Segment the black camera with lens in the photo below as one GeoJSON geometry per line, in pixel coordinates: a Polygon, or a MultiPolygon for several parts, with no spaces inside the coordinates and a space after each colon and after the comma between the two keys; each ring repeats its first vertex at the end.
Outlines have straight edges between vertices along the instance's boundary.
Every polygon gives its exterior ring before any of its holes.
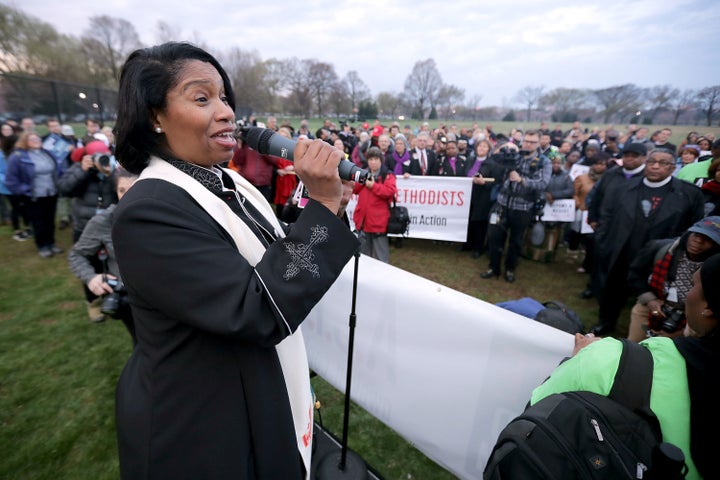
{"type": "Polygon", "coordinates": [[[122,317],[125,311],[129,306],[127,299],[127,293],[122,281],[118,279],[105,278],[105,282],[109,285],[113,287],[113,293],[106,295],[101,306],[101,312],[113,318],[118,319],[122,317]]]}
{"type": "Polygon", "coordinates": [[[686,316],[684,311],[673,307],[664,303],[661,308],[664,317],[657,315],[650,315],[649,319],[648,328],[651,330],[660,331],[664,331],[668,333],[674,333],[684,328],[686,323],[686,316]]]}
{"type": "Polygon", "coordinates": [[[492,159],[508,171],[516,170],[520,159],[520,155],[518,151],[513,149],[509,147],[501,147],[492,157],[492,159]]]}
{"type": "Polygon", "coordinates": [[[93,162],[99,167],[107,168],[111,165],[111,155],[104,153],[96,153],[92,155],[93,162]]]}

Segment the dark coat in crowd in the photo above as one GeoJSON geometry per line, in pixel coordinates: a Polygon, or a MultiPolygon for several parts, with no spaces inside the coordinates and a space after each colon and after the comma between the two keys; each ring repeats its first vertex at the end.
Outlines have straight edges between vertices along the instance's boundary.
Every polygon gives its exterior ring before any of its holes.
{"type": "Polygon", "coordinates": [[[81,232],[92,217],[109,206],[118,202],[116,190],[116,181],[114,175],[108,176],[102,175],[95,167],[83,171],[81,162],[72,165],[59,180],[58,186],[61,194],[65,196],[74,198],[72,211],[73,219],[73,229],[77,232],[81,232]]]}
{"type": "MultiPolygon", "coordinates": [[[[617,166],[606,171],[602,178],[598,181],[593,190],[591,200],[587,206],[588,212],[588,223],[596,222],[600,219],[601,211],[601,207],[605,198],[611,198],[615,195],[615,190],[619,188],[624,188],[626,179],[623,167],[617,166]]],[[[644,171],[642,170],[634,174],[632,178],[644,176],[644,171]]]]}
{"type": "Polygon", "coordinates": [[[480,168],[480,173],[483,177],[490,178],[495,178],[495,183],[487,182],[483,185],[473,184],[471,194],[470,221],[485,221],[489,218],[490,210],[494,202],[493,193],[493,189],[497,189],[497,181],[496,174],[502,174],[502,170],[500,166],[492,160],[492,157],[488,157],[483,163],[480,168]]]}
{"type": "Polygon", "coordinates": [[[567,172],[561,170],[560,172],[552,174],[546,188],[546,192],[550,193],[554,199],[568,199],[573,198],[574,192],[574,182],[567,172]]]}
{"type": "MultiPolygon", "coordinates": [[[[644,177],[637,177],[630,180],[626,187],[615,192],[612,197],[606,197],[603,207],[599,224],[595,234],[596,253],[599,267],[598,280],[600,285],[604,285],[608,274],[623,250],[629,247],[636,222],[642,222],[645,228],[645,239],[633,239],[633,243],[644,245],[650,240],[677,237],[681,235],[696,222],[703,218],[704,214],[703,196],[699,188],[691,184],[671,177],[668,193],[661,206],[647,218],[638,218],[641,188],[644,177]]],[[[627,251],[630,260],[636,257],[639,251],[627,251]]]]}

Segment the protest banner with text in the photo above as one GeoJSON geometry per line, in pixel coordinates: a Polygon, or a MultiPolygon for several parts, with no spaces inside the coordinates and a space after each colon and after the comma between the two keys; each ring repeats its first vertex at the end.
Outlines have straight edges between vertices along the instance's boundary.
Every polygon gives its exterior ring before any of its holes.
{"type": "MultiPolygon", "coordinates": [[[[472,185],[472,179],[467,177],[414,176],[406,179],[402,177],[397,177],[397,204],[408,208],[411,221],[408,236],[414,238],[462,242],[466,240],[472,185]]],[[[358,198],[354,197],[346,209],[351,222],[351,228],[355,228],[351,218],[358,198]]]]}

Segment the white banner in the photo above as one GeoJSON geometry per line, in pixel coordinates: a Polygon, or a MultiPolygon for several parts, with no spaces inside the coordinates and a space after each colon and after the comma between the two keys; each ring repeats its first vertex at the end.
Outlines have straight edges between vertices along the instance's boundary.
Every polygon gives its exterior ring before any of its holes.
{"type": "MultiPolygon", "coordinates": [[[[407,206],[410,217],[409,237],[427,239],[462,242],[466,240],[472,184],[472,178],[465,177],[413,176],[407,179],[397,176],[397,183],[398,194],[396,204],[407,206]]],[[[352,217],[357,199],[355,195],[346,209],[351,223],[351,229],[355,228],[352,217]]]]}
{"type": "MultiPolygon", "coordinates": [[[[359,261],[354,353],[351,392],[352,399],[440,465],[463,479],[480,479],[488,457],[500,431],[510,420],[522,412],[534,387],[540,384],[573,348],[573,336],[363,255],[359,261]]],[[[345,392],[349,321],[352,298],[353,258],[341,276],[303,323],[303,327],[311,368],[339,390],[345,392]]]]}
{"type": "Polygon", "coordinates": [[[543,211],[542,222],[573,222],[575,219],[575,199],[559,199],[561,200],[555,200],[552,204],[546,203],[543,211]]]}

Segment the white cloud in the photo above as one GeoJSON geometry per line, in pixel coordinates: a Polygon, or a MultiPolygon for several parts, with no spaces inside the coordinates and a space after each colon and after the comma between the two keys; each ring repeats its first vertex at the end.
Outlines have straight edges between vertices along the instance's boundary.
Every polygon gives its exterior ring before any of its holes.
{"type": "Polygon", "coordinates": [[[520,0],[498,4],[465,0],[395,0],[391,2],[317,0],[225,3],[214,0],[193,3],[169,1],[110,0],[91,3],[68,0],[50,3],[45,0],[24,0],[12,5],[55,25],[59,31],[79,36],[87,27],[90,15],[109,15],[131,21],[145,44],[155,43],[156,24],[160,19],[181,30],[185,40],[201,40],[216,52],[235,47],[257,52],[261,58],[314,58],[334,65],[339,77],[355,69],[373,92],[402,90],[404,82],[416,61],[434,58],[445,82],[465,88],[467,98],[482,93],[484,104],[500,104],[503,98],[511,98],[522,86],[535,85],[598,88],[625,83],[635,83],[642,86],[669,84],[684,88],[705,86],[717,83],[720,74],[716,27],[720,20],[720,1],[704,0],[614,0],[585,2],[542,0],[520,0]]]}

